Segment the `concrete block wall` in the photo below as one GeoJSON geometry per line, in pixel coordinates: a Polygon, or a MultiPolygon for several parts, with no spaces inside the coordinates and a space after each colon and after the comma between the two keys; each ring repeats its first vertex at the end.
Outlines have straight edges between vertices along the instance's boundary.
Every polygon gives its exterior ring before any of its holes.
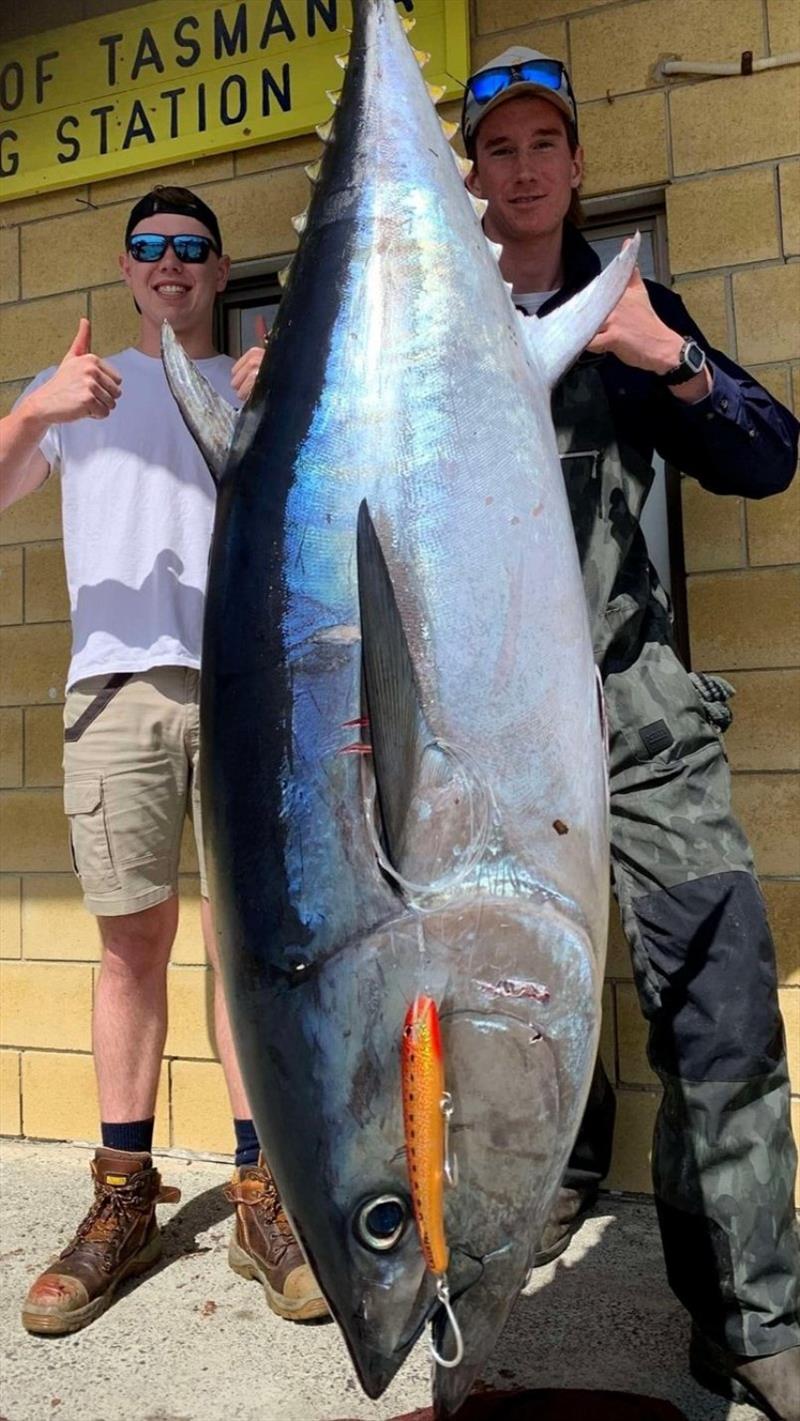
{"type": "MultiPolygon", "coordinates": [[[[750,368],[780,399],[800,410],[800,68],[778,70],[747,78],[663,82],[654,71],[660,58],[731,59],[750,48],[756,57],[800,49],[800,8],[791,0],[471,0],[472,61],[482,63],[512,43],[525,43],[568,61],[580,100],[588,197],[664,186],[671,267],[679,290],[711,340],[750,368]]],[[[97,1127],[90,1051],[90,1015],[99,948],[70,872],[60,796],[60,720],[68,641],[56,482],[0,518],[0,812],[2,816],[0,1131],[49,1138],[94,1139],[97,1127]]],[[[685,550],[694,666],[728,675],[736,684],[735,723],[728,736],[737,809],[753,841],[776,939],[795,1092],[795,1134],[800,1134],[800,480],[784,496],[759,503],[710,497],[689,480],[684,483],[685,550]]],[[[303,166],[319,149],[313,136],[0,206],[0,409],[6,410],[30,377],[66,349],[82,313],[91,316],[95,349],[106,355],[136,336],[134,312],[117,275],[116,259],[128,205],[154,180],[182,182],[198,188],[217,210],[234,261],[289,252],[296,240],[289,218],[306,205],[303,166]]],[[[232,1144],[229,1111],[211,1032],[210,984],[202,950],[191,844],[186,843],[183,911],[169,982],[171,1020],[155,1125],[157,1146],[226,1153],[232,1144]]],[[[650,1190],[648,1156],[657,1096],[624,940],[612,922],[601,1051],[618,1091],[618,1122],[611,1182],[615,1188],[650,1190]]],[[[114,0],[60,0],[58,24],[115,7],[114,0]]],[[[41,29],[54,22],[45,0],[30,0],[23,23],[41,29]]]]}

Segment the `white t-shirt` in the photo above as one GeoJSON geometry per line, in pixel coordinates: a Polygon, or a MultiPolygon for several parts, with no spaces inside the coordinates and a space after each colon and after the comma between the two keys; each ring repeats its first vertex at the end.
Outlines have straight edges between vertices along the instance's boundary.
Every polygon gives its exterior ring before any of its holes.
{"type": "MultiPolygon", "coordinates": [[[[199,668],[205,586],[216,493],[209,471],[169,389],[161,361],[130,348],[107,359],[122,377],[122,392],[115,409],[102,421],[89,418],[50,427],[39,445],[49,464],[60,468],[65,558],[74,637],[67,686],[92,675],[145,670],[164,664],[199,668]]],[[[231,358],[221,355],[195,362],[215,389],[233,404],[239,404],[230,385],[231,358]]],[[[37,376],[25,394],[54,374],[55,366],[37,376]]]]}
{"type": "Polygon", "coordinates": [[[528,316],[536,315],[541,307],[556,294],[556,290],[544,292],[518,293],[514,291],[512,298],[515,305],[522,308],[528,316]]]}

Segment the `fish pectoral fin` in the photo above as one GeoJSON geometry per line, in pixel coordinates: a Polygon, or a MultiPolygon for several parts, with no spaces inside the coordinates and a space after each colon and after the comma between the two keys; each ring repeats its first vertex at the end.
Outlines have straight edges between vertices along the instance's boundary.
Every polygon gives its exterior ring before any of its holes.
{"type": "Polygon", "coordinates": [[[432,739],[424,714],[408,644],[383,551],[366,502],[361,501],[357,526],[357,560],[364,684],[373,753],[373,765],[387,857],[397,870],[402,871],[404,835],[412,794],[426,744],[432,739]]]}
{"type": "Polygon", "coordinates": [[[161,343],[162,359],[168,384],[188,428],[205,459],[215,483],[219,482],[226,465],[233,440],[238,411],[218,393],[186,354],[166,319],[162,325],[161,343]]]}
{"type": "Polygon", "coordinates": [[[640,242],[638,230],[632,240],[595,279],[553,312],[543,317],[519,316],[525,342],[532,359],[543,374],[548,386],[552,389],[589,343],[613,310],[626,288],[636,265],[640,242]]]}

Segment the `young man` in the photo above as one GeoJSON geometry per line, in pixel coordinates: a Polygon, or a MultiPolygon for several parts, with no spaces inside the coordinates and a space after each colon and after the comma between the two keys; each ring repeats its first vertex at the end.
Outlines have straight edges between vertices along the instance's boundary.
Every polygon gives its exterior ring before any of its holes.
{"type": "MultiPolygon", "coordinates": [[[[581,561],[597,659],[604,678],[610,733],[612,869],[642,1007],[650,1026],[649,1057],[664,1086],[653,1151],[654,1186],[670,1285],[693,1316],[692,1371],[713,1390],[754,1403],[782,1421],[800,1419],[800,1254],[792,1209],[796,1156],[789,1123],[789,1089],[773,947],[748,843],[730,810],[729,777],[719,726],[726,723],[725,683],[688,676],[673,650],[667,598],[651,565],[638,519],[653,478],[653,450],[716,493],[759,498],[783,490],[793,477],[797,451],[797,421],[743,371],[709,346],[675,294],[635,274],[614,313],[554,393],[553,411],[581,561]]],[[[574,96],[564,65],[532,50],[514,47],[499,56],[467,81],[463,119],[471,192],[487,200],[485,235],[504,247],[499,265],[519,307],[532,317],[552,309],[593,278],[600,264],[576,228],[583,166],[574,96]]],[[[598,1073],[556,1213],[544,1239],[550,1258],[560,1251],[608,1166],[613,1113],[608,1082],[598,1073]]]]}
{"type": "Polygon", "coordinates": [[[229,1260],[236,1271],[262,1282],[272,1310],[300,1321],[328,1311],[287,1222],[259,1149],[232,1042],[204,871],[198,779],[198,688],[204,592],[215,497],[213,481],[169,391],[160,359],[160,331],[165,319],[216,390],[234,404],[246,400],[263,356],[263,344],[234,361],[215,352],[212,336],[213,303],[228,281],[229,267],[215,214],[187,189],[159,187],[142,198],[129,214],[120,266],[140,316],[138,344],[104,361],[91,353],[89,323],[84,319],[61,364],[38,375],[1,427],[0,508],[39,488],[55,466],[59,467],[73,640],[65,706],[64,793],[73,860],[88,910],[97,917],[103,950],[93,1012],[93,1042],[103,1141],[92,1165],[95,1201],[70,1244],[33,1284],[23,1305],[22,1322],[31,1333],[76,1332],[106,1309],[124,1278],[147,1270],[161,1250],[155,1203],[180,1197],[162,1186],[150,1155],[156,1094],[167,1025],[166,971],[178,921],[178,867],[183,818],[192,816],[200,864],[202,933],[214,971],[216,1042],[226,1079],[237,1138],[236,1166],[228,1194],[237,1207],[229,1260]]]}

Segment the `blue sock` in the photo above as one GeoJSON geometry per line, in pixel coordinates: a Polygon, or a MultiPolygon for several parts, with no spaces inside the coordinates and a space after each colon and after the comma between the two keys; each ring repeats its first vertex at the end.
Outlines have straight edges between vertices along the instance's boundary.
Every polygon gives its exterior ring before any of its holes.
{"type": "Polygon", "coordinates": [[[103,1147],[111,1149],[132,1152],[151,1153],[154,1127],[154,1117],[144,1120],[117,1123],[101,1122],[101,1138],[103,1147]]]}
{"type": "Polygon", "coordinates": [[[236,1140],[235,1163],[236,1167],[257,1165],[260,1149],[259,1142],[252,1119],[233,1119],[236,1140]]]}

